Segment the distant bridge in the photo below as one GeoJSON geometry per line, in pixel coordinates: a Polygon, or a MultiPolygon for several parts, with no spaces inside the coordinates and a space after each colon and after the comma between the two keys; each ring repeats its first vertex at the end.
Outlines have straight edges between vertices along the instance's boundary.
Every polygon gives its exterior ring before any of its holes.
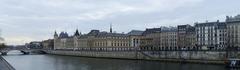
{"type": "Polygon", "coordinates": [[[31,49],[24,46],[20,46],[22,47],[8,47],[1,50],[0,51],[1,54],[3,55],[7,55],[8,52],[13,50],[17,50],[24,54],[29,54],[33,52],[40,53],[46,53],[41,49],[31,49]]]}

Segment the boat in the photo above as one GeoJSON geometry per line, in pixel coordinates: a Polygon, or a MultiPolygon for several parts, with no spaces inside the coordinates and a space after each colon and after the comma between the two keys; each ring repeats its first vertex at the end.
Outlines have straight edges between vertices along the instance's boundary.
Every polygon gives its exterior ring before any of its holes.
{"type": "Polygon", "coordinates": [[[238,59],[232,58],[234,59],[227,59],[225,62],[227,68],[240,68],[240,59],[238,59]]]}

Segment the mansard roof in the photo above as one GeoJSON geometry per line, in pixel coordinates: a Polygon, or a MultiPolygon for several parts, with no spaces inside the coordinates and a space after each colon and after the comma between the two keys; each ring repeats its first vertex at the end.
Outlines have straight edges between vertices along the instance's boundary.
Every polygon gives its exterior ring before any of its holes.
{"type": "Polygon", "coordinates": [[[165,27],[163,26],[159,28],[146,29],[143,33],[143,35],[145,35],[155,33],[168,32],[177,32],[177,27],[165,27]]]}
{"type": "Polygon", "coordinates": [[[91,30],[87,35],[91,36],[95,36],[96,35],[101,32],[98,30],[91,30]]]}
{"type": "Polygon", "coordinates": [[[127,34],[119,33],[113,33],[105,32],[101,32],[98,30],[92,30],[86,35],[91,36],[100,37],[104,37],[117,36],[115,37],[120,36],[127,36],[127,34]]]}
{"type": "Polygon", "coordinates": [[[225,22],[221,22],[218,21],[214,22],[210,22],[200,23],[196,23],[195,25],[196,27],[203,26],[215,26],[223,24],[225,24],[225,22]]]}
{"type": "Polygon", "coordinates": [[[59,38],[68,38],[69,36],[67,32],[61,32],[59,36],[59,38]]]}
{"type": "Polygon", "coordinates": [[[129,36],[127,34],[115,33],[102,32],[99,33],[95,36],[98,37],[122,37],[129,36]]]}
{"type": "Polygon", "coordinates": [[[192,26],[188,24],[184,25],[178,25],[177,29],[178,27],[178,31],[187,31],[190,32],[188,31],[193,32],[195,31],[195,27],[192,26]]]}
{"type": "Polygon", "coordinates": [[[161,27],[161,32],[177,32],[177,27],[161,27]]]}
{"type": "Polygon", "coordinates": [[[161,32],[161,28],[149,28],[151,29],[146,29],[143,33],[142,35],[147,35],[148,34],[161,32]]]}
{"type": "Polygon", "coordinates": [[[240,22],[240,15],[238,15],[233,17],[231,16],[227,16],[226,18],[226,22],[240,22]]]}
{"type": "Polygon", "coordinates": [[[178,25],[177,28],[180,29],[185,28],[189,28],[194,27],[188,24],[185,25],[178,25]]]}
{"type": "Polygon", "coordinates": [[[142,35],[144,31],[137,30],[133,30],[128,33],[126,34],[131,36],[135,35],[136,36],[137,35],[138,36],[142,35]]]}
{"type": "Polygon", "coordinates": [[[78,37],[79,38],[83,39],[84,38],[88,38],[88,36],[89,35],[85,34],[78,37]]]}

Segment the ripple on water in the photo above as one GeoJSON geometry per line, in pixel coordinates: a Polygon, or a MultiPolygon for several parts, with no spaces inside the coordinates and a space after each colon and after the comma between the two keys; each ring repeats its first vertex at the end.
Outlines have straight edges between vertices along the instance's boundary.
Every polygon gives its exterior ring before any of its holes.
{"type": "Polygon", "coordinates": [[[173,63],[169,63],[157,61],[147,61],[133,60],[129,60],[109,59],[103,59],[93,58],[75,57],[67,56],[47,55],[20,55],[18,51],[18,54],[17,54],[5,56],[3,57],[18,70],[225,70],[224,65],[218,65],[198,64],[187,64],[173,63]]]}

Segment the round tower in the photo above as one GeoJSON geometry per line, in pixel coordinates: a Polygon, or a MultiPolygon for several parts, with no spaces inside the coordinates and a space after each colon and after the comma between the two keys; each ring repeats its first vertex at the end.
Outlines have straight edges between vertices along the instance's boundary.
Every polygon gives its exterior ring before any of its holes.
{"type": "Polygon", "coordinates": [[[58,38],[58,35],[56,31],[55,31],[54,35],[54,39],[58,38]]]}

